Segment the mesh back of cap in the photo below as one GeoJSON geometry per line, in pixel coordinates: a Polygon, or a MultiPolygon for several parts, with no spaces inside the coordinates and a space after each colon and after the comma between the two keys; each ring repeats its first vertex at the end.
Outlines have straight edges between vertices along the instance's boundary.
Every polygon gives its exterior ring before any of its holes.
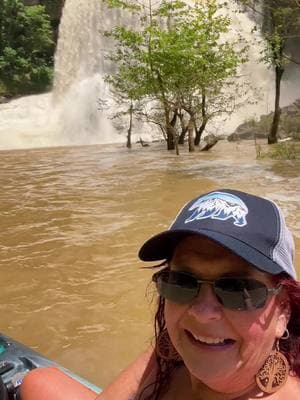
{"type": "Polygon", "coordinates": [[[273,254],[272,255],[273,261],[277,263],[285,271],[291,276],[295,279],[297,279],[297,277],[294,265],[294,261],[295,247],[293,238],[291,233],[287,227],[285,221],[284,217],[281,211],[277,205],[273,203],[275,208],[279,215],[280,225],[279,239],[273,250],[273,254]]]}

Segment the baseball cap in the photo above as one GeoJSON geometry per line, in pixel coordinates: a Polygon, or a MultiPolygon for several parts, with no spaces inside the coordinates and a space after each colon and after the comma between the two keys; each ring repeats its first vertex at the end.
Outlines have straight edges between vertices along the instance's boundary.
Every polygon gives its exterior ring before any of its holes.
{"type": "Polygon", "coordinates": [[[239,256],[260,270],[275,275],[284,272],[296,280],[297,278],[294,262],[295,247],[292,235],[286,225],[282,211],[273,201],[237,190],[221,189],[201,195],[185,204],[176,217],[169,229],[152,237],[143,244],[139,252],[140,259],[144,261],[153,261],[170,259],[176,246],[184,236],[198,234],[204,236],[216,242],[239,256]]]}

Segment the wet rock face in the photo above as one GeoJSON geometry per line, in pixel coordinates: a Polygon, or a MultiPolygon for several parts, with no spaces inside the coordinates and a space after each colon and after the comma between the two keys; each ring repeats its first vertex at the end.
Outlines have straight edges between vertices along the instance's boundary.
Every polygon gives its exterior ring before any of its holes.
{"type": "MultiPolygon", "coordinates": [[[[270,127],[273,116],[273,113],[266,115],[262,115],[258,121],[252,120],[247,121],[242,124],[238,126],[234,133],[232,133],[227,139],[230,141],[243,140],[248,140],[256,138],[266,138],[269,132],[270,127]]],[[[279,138],[283,139],[290,136],[298,140],[300,136],[300,99],[297,99],[294,103],[281,109],[281,120],[279,126],[279,138]]]]}
{"type": "Polygon", "coordinates": [[[238,126],[234,133],[228,136],[227,140],[230,141],[244,140],[248,140],[256,138],[263,138],[267,137],[268,132],[264,129],[266,128],[262,126],[260,126],[259,122],[256,122],[253,120],[249,121],[247,121],[238,126]]]}

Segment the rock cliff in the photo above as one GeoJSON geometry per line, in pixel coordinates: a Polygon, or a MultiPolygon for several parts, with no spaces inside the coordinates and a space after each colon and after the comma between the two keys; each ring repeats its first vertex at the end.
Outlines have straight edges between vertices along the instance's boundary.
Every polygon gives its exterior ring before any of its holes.
{"type": "MultiPolygon", "coordinates": [[[[255,121],[254,119],[247,121],[240,125],[238,127],[233,134],[229,135],[227,139],[230,141],[243,140],[247,140],[257,138],[266,138],[268,134],[271,124],[273,113],[266,115],[262,115],[258,121],[255,121]]],[[[279,126],[279,139],[284,139],[288,137],[292,137],[293,139],[300,140],[300,99],[297,99],[294,103],[281,109],[281,120],[279,126]]]]}

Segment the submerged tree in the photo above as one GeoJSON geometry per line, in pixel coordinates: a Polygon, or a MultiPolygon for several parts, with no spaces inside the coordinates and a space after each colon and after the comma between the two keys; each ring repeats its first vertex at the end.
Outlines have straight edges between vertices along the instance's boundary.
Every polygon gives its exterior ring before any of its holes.
{"type": "Polygon", "coordinates": [[[208,120],[219,113],[226,111],[226,103],[229,99],[225,92],[237,83],[229,79],[236,75],[238,66],[246,61],[245,52],[245,46],[238,41],[229,43],[225,38],[226,34],[229,30],[230,22],[229,18],[218,13],[218,7],[215,0],[197,2],[193,5],[189,5],[182,1],[162,0],[153,6],[150,0],[148,7],[132,2],[113,0],[106,0],[109,5],[115,7],[123,7],[130,13],[136,15],[137,24],[133,27],[119,25],[106,34],[114,39],[115,45],[109,57],[115,66],[115,71],[107,77],[107,81],[118,91],[132,101],[143,101],[148,104],[152,104],[154,112],[149,119],[154,118],[160,107],[164,122],[163,132],[165,132],[168,149],[178,149],[178,139],[177,126],[179,122],[184,125],[182,129],[191,133],[196,129],[196,144],[199,144],[201,133],[205,128],[208,120]],[[217,110],[217,104],[222,104],[221,109],[217,110]],[[183,113],[188,117],[183,119],[183,113]]]}
{"type": "Polygon", "coordinates": [[[264,0],[261,8],[256,0],[237,0],[244,4],[262,17],[263,24],[262,29],[266,40],[264,52],[262,60],[274,69],[275,85],[274,114],[268,137],[268,143],[271,144],[278,142],[277,138],[281,112],[280,104],[281,86],[282,78],[286,68],[287,64],[294,61],[288,52],[288,45],[290,41],[296,38],[300,38],[300,9],[298,0],[264,0]]]}

